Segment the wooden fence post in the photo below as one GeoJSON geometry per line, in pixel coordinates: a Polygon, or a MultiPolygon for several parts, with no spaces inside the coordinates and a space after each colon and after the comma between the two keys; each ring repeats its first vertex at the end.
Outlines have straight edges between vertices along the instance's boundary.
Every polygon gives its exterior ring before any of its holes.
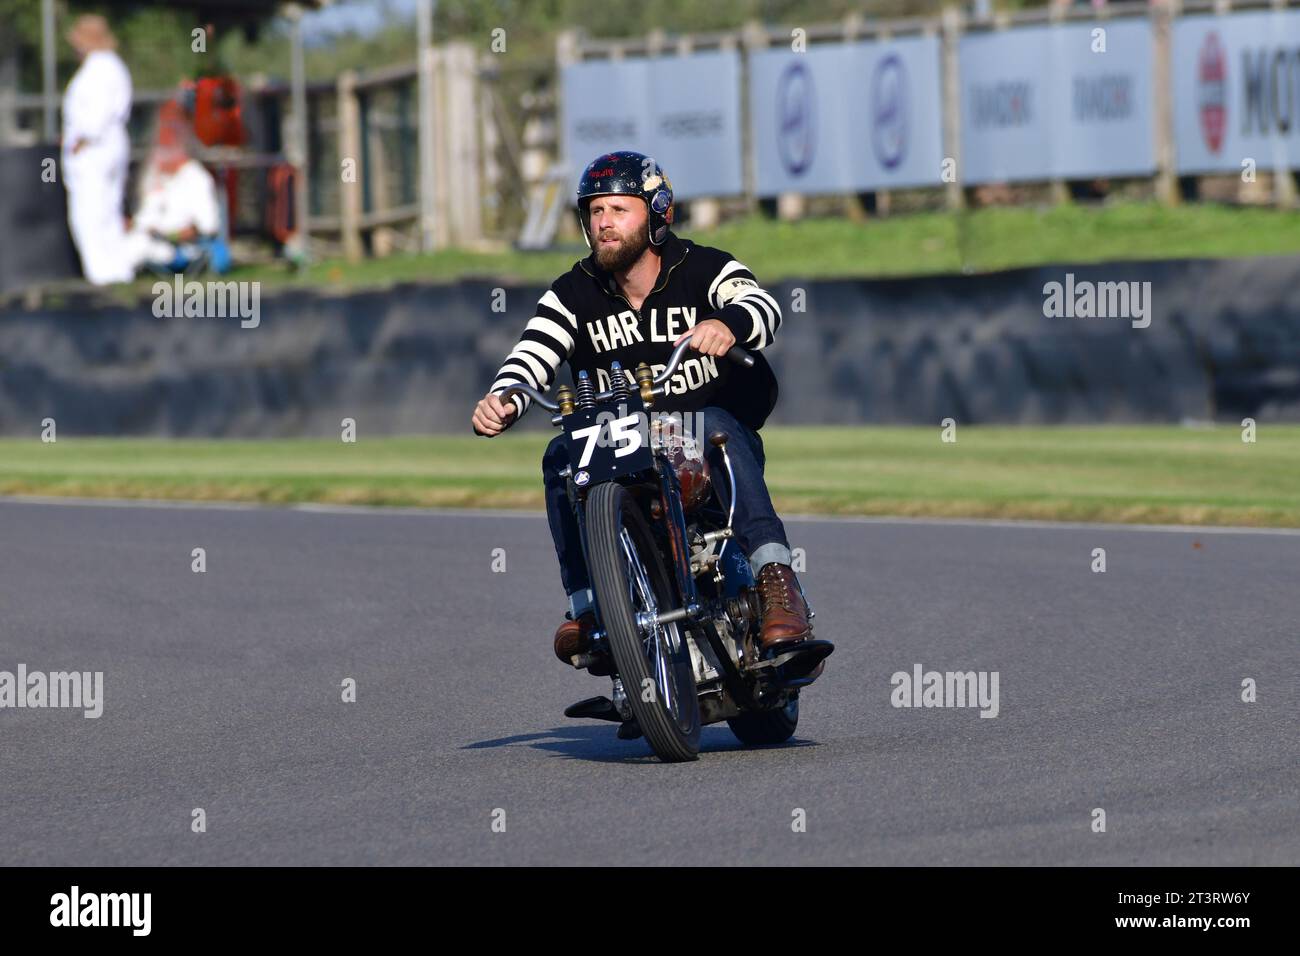
{"type": "Polygon", "coordinates": [[[354,263],[360,260],[363,254],[360,226],[363,202],[361,179],[363,174],[359,107],[356,89],[356,73],[346,69],[337,79],[337,128],[340,169],[336,173],[339,177],[340,230],[344,254],[348,262],[354,263]]]}
{"type": "Polygon", "coordinates": [[[945,184],[945,206],[951,210],[959,210],[965,207],[964,187],[965,177],[962,162],[961,127],[961,82],[959,66],[959,49],[962,30],[962,15],[959,7],[949,6],[944,8],[942,16],[941,69],[943,89],[943,132],[945,148],[945,160],[952,160],[955,168],[954,180],[945,184]]]}
{"type": "Polygon", "coordinates": [[[1151,7],[1153,34],[1153,118],[1155,125],[1154,143],[1156,166],[1154,190],[1157,201],[1163,205],[1170,206],[1178,204],[1180,198],[1176,170],[1176,149],[1173,122],[1172,97],[1172,26],[1181,0],[1168,0],[1168,2],[1151,7]]]}

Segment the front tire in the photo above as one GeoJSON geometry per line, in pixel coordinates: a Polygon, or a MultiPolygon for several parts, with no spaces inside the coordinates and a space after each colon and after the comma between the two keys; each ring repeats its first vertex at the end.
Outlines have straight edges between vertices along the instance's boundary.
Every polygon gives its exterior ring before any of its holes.
{"type": "Polygon", "coordinates": [[[634,500],[623,486],[610,481],[593,487],[586,498],[586,516],[591,580],[601,618],[632,711],[653,752],[664,762],[692,761],[698,758],[700,731],[699,706],[689,650],[684,634],[674,622],[644,635],[637,623],[637,613],[674,608],[674,590],[649,527],[634,500]],[[642,688],[654,690],[648,701],[642,688]]]}

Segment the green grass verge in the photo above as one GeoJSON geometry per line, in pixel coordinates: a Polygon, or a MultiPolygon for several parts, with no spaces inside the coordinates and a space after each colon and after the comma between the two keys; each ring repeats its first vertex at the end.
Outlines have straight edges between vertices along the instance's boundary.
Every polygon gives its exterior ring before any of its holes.
{"type": "MultiPolygon", "coordinates": [[[[1243,443],[1237,428],[1119,427],[1021,428],[960,426],[956,443],[941,443],[938,428],[834,427],[764,429],[769,487],[780,511],[838,514],[968,517],[1300,527],[1300,426],[1263,426],[1256,444],[1243,443]]],[[[313,502],[388,505],[541,508],[540,456],[548,435],[519,433],[488,441],[468,436],[366,439],[354,444],[319,440],[197,441],[85,439],[65,435],[51,445],[35,440],[0,440],[0,494],[238,501],[273,503],[313,502]]]]}
{"type": "MultiPolygon", "coordinates": [[[[962,214],[942,212],[912,214],[854,222],[843,219],[815,219],[783,223],[754,216],[710,231],[684,229],[685,237],[729,250],[767,283],[792,278],[869,277],[992,271],[1034,265],[1160,258],[1236,257],[1300,253],[1300,213],[1193,203],[1169,209],[1152,203],[1118,202],[1102,205],[1064,205],[1047,208],[989,208],[962,214]]],[[[580,246],[559,251],[482,253],[451,250],[430,255],[398,255],[349,265],[338,260],[321,261],[294,273],[285,265],[246,267],[234,271],[233,279],[262,281],[265,285],[344,290],[407,281],[449,282],[466,276],[548,283],[587,253],[580,246]]]]}

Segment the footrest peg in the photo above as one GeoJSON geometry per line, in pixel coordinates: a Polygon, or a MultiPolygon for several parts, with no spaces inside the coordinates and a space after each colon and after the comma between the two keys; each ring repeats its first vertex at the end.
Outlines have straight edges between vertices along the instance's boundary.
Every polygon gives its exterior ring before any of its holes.
{"type": "Polygon", "coordinates": [[[565,717],[580,719],[596,719],[622,723],[622,718],[611,700],[603,695],[586,699],[575,703],[566,708],[564,712],[565,717]]]}

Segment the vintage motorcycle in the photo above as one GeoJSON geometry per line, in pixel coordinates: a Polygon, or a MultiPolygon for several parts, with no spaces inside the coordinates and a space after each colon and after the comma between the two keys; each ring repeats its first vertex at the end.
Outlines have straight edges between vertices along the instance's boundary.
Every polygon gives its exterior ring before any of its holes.
{"type": "MultiPolygon", "coordinates": [[[[724,500],[699,446],[681,414],[651,413],[690,344],[681,342],[658,377],[643,362],[635,371],[635,389],[617,363],[611,364],[611,389],[597,393],[587,371],[578,371],[575,390],[562,385],[553,402],[524,384],[502,390],[503,401],[520,392],[552,413],[551,422],[565,430],[570,464],[563,473],[581,536],[591,580],[597,622],[590,661],[613,658],[613,698],[594,697],[569,706],[565,716],[620,722],[620,738],[644,735],[656,755],[665,762],[694,760],[698,756],[701,726],[725,720],[739,740],[752,745],[780,743],[792,736],[798,723],[800,690],[817,678],[834,646],[830,641],[810,639],[765,655],[758,649],[761,609],[750,564],[733,540],[735,484],[724,431],[706,436],[725,463],[730,492],[724,500]]],[[[726,358],[751,367],[754,359],[737,345],[726,358]]]]}

